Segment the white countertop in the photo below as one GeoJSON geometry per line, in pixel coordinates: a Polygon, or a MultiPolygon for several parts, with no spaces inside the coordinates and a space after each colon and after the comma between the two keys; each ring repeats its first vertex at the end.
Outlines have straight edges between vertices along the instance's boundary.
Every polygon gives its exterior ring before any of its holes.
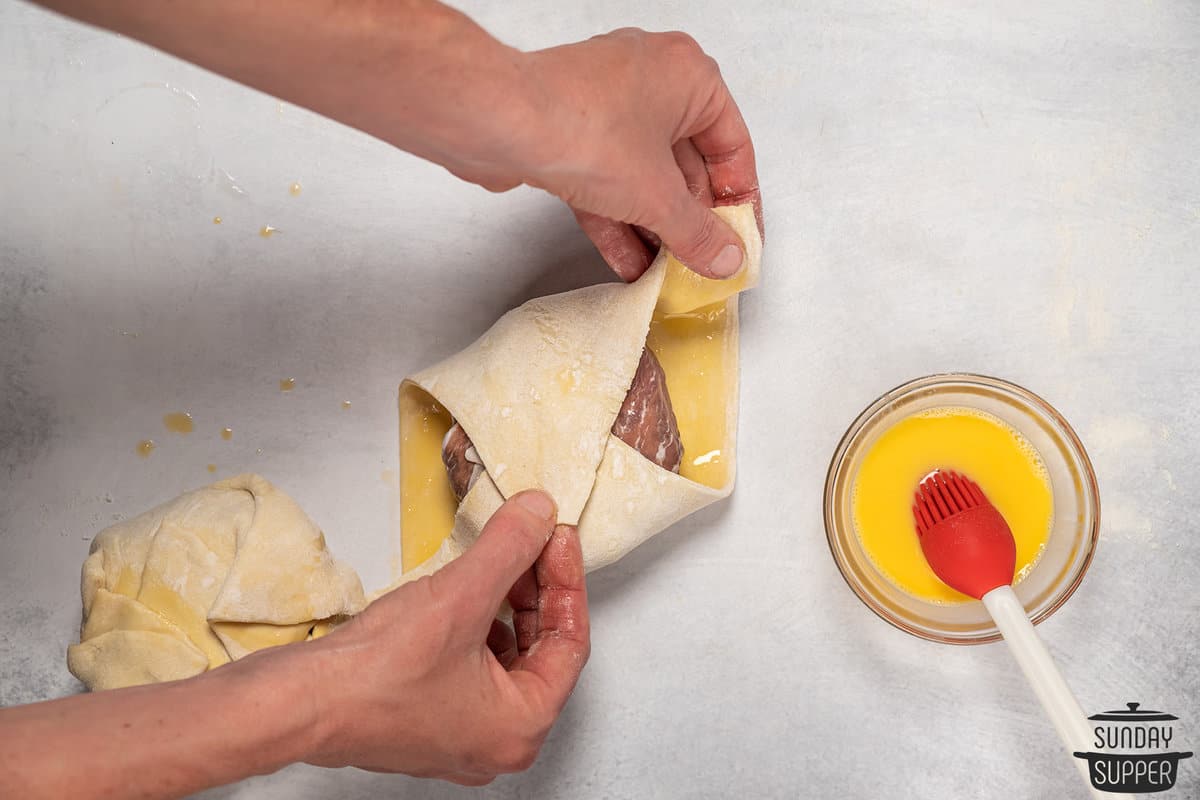
{"type": "MultiPolygon", "coordinates": [[[[534,768],[477,792],[398,777],[300,767],[207,794],[206,798],[541,797],[1084,798],[1077,776],[1002,645],[957,649],[916,640],[879,621],[847,590],[828,553],[821,518],[821,489],[830,453],[853,416],[880,393],[914,376],[953,369],[996,374],[1042,393],[1074,424],[1094,460],[1103,498],[1103,540],[1082,588],[1040,631],[1088,713],[1136,702],[1175,713],[1183,749],[1200,750],[1200,542],[1195,519],[1200,483],[1200,344],[1193,330],[1200,285],[1200,9],[1190,0],[1018,3],[834,3],[610,2],[575,8],[548,0],[463,4],[503,40],[532,49],[628,25],[689,30],[718,59],[755,135],[767,215],[765,283],[743,301],[740,477],[735,497],[680,524],[589,580],[594,622],[593,660],[534,768]]],[[[79,622],[78,569],[96,531],[213,477],[253,469],[295,496],[372,589],[386,582],[398,547],[396,386],[403,376],[468,344],[506,309],[531,296],[609,278],[602,264],[559,203],[530,189],[494,196],[381,143],[116,37],[69,24],[14,0],[0,2],[0,703],[35,701],[78,690],[63,656],[79,622]],[[198,426],[189,437],[166,432],[160,417],[188,410],[198,426]],[[159,442],[149,459],[134,453],[144,438],[159,442]]],[[[1183,761],[1175,798],[1200,796],[1200,763],[1183,761]]]]}

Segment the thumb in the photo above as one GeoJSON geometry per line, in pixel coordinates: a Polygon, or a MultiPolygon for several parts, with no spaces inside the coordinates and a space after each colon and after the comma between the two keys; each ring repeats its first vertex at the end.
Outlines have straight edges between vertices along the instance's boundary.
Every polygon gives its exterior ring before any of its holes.
{"type": "Polygon", "coordinates": [[[661,219],[650,220],[646,226],[656,233],[674,256],[690,269],[705,277],[721,279],[731,277],[741,268],[745,256],[742,242],[733,229],[714,213],[712,209],[689,192],[680,174],[676,174],[666,185],[679,184],[663,205],[666,210],[661,219]]]}
{"type": "Polygon", "coordinates": [[[517,580],[538,558],[554,530],[557,512],[554,501],[544,491],[528,490],[517,494],[507,500],[486,523],[478,539],[465,553],[441,569],[446,582],[463,588],[461,596],[470,598],[471,605],[486,603],[488,622],[517,580]]]}

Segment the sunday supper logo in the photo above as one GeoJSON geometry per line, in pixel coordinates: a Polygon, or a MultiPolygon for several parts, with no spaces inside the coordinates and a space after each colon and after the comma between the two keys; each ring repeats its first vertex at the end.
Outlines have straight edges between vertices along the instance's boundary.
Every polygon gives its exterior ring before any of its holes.
{"type": "Polygon", "coordinates": [[[1102,791],[1117,793],[1150,793],[1166,791],[1174,787],[1178,774],[1179,762],[1194,755],[1191,751],[1171,751],[1176,716],[1158,711],[1139,709],[1139,702],[1128,702],[1127,709],[1102,712],[1088,718],[1094,722],[1094,750],[1090,752],[1074,752],[1075,757],[1089,761],[1089,775],[1093,787],[1102,791]]]}

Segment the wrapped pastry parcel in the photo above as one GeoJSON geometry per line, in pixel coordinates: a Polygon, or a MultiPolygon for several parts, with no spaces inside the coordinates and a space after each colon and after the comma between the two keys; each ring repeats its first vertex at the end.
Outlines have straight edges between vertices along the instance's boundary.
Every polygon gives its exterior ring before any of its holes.
{"type": "Polygon", "coordinates": [[[356,613],[366,605],[361,583],[352,569],[333,560],[321,532],[292,499],[257,475],[241,475],[183,495],[137,517],[108,528],[96,536],[82,570],[83,625],[79,644],[68,647],[68,668],[92,690],[187,678],[265,647],[304,640],[324,621],[356,613]]]}
{"type": "MultiPolygon", "coordinates": [[[[730,494],[734,485],[738,386],[738,293],[757,284],[762,245],[751,206],[716,208],[742,238],[747,256],[740,272],[727,281],[707,280],[689,271],[663,249],[642,278],[631,284],[605,284],[535,299],[506,314],[475,343],[454,356],[405,380],[400,388],[402,580],[428,574],[466,551],[504,498],[528,488],[543,488],[558,501],[560,523],[577,524],[587,571],[612,563],[652,536],[687,515],[730,494]],[[677,474],[643,454],[618,418],[636,376],[645,371],[644,348],[660,363],[683,450],[677,474]],[[456,423],[468,437],[469,487],[459,503],[443,462],[443,443],[456,423]]],[[[449,457],[452,473],[463,464],[449,457]]]]}

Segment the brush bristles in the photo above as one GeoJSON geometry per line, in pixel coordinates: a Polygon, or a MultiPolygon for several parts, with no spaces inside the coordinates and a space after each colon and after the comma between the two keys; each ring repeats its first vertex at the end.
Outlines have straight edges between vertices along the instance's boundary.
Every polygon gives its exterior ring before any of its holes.
{"type": "Polygon", "coordinates": [[[918,534],[923,535],[935,525],[956,514],[971,508],[988,503],[987,499],[977,484],[969,478],[952,471],[938,469],[922,480],[915,495],[913,512],[918,534]]]}

